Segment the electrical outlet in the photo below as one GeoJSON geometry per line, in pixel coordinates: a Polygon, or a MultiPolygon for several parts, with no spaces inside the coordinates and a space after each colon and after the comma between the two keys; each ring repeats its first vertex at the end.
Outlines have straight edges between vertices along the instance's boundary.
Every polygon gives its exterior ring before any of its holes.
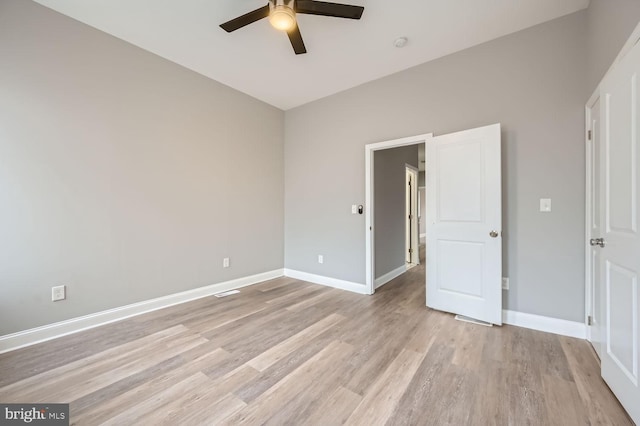
{"type": "Polygon", "coordinates": [[[223,261],[223,268],[229,268],[230,266],[230,259],[228,258],[224,258],[223,261]]]}
{"type": "Polygon", "coordinates": [[[509,290],[509,278],[505,277],[502,277],[502,289],[505,290],[509,290]]]}
{"type": "Polygon", "coordinates": [[[64,300],[66,297],[66,287],[67,286],[64,285],[60,286],[56,286],[52,287],[52,301],[57,301],[64,300]]]}
{"type": "Polygon", "coordinates": [[[323,255],[318,255],[318,262],[319,264],[323,264],[324,262],[324,260],[323,255]]]}

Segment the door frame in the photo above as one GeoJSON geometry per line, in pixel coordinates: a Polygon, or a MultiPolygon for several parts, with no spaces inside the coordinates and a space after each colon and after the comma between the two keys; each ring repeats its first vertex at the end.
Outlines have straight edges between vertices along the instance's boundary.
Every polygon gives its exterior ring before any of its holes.
{"type": "MultiPolygon", "coordinates": [[[[405,176],[410,173],[413,178],[413,185],[411,185],[410,194],[411,200],[405,199],[405,205],[409,204],[409,214],[412,218],[406,217],[405,227],[405,240],[409,237],[408,241],[405,241],[405,250],[409,248],[414,249],[409,257],[411,265],[420,265],[419,256],[419,246],[418,197],[419,169],[409,164],[405,164],[405,176]],[[407,229],[409,223],[411,224],[410,229],[407,229]]],[[[409,189],[405,187],[405,195],[409,193],[409,189]]]]}
{"type": "Polygon", "coordinates": [[[375,261],[374,257],[375,253],[375,241],[373,233],[374,215],[374,155],[375,151],[398,147],[414,145],[426,142],[433,137],[433,132],[419,135],[373,143],[365,145],[365,240],[365,270],[366,282],[365,293],[371,295],[375,293],[375,275],[374,271],[375,261]]]}
{"type": "Polygon", "coordinates": [[[592,270],[591,247],[589,243],[592,219],[592,179],[593,175],[592,164],[592,140],[589,139],[589,132],[591,129],[591,123],[592,117],[591,110],[600,98],[600,89],[598,85],[595,91],[589,99],[585,107],[585,131],[584,133],[586,153],[585,158],[585,226],[584,233],[585,237],[584,241],[585,269],[585,307],[584,322],[586,330],[586,337],[589,342],[592,342],[591,331],[589,324],[589,318],[592,314],[591,310],[592,306],[591,286],[592,276],[592,270]]]}

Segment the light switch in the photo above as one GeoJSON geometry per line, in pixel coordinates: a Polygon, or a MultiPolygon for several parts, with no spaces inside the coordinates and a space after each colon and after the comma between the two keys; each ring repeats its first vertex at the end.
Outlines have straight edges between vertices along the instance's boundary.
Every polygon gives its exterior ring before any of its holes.
{"type": "Polygon", "coordinates": [[[540,199],[540,212],[551,212],[551,199],[547,198],[543,198],[545,199],[540,199]]]}
{"type": "Polygon", "coordinates": [[[357,212],[358,206],[356,205],[352,205],[351,208],[351,213],[353,214],[357,214],[357,212]]]}

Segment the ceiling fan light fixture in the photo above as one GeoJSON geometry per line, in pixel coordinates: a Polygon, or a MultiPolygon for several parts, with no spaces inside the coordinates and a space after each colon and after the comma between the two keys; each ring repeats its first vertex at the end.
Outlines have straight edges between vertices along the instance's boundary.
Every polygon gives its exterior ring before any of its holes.
{"type": "Polygon", "coordinates": [[[269,20],[272,26],[278,30],[290,32],[292,30],[296,27],[296,20],[294,11],[288,6],[282,5],[276,5],[271,11],[269,16],[269,20]]]}

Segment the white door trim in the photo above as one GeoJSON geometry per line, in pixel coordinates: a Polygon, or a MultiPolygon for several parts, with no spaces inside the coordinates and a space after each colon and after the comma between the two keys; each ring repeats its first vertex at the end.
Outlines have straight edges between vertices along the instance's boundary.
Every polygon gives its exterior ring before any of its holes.
{"type": "Polygon", "coordinates": [[[599,86],[585,106],[585,133],[584,133],[586,152],[585,161],[585,235],[585,242],[584,246],[585,254],[585,309],[584,322],[586,325],[586,336],[588,341],[591,341],[591,330],[588,324],[588,318],[591,314],[592,303],[591,292],[591,275],[592,269],[591,248],[589,244],[590,234],[592,219],[592,211],[591,207],[592,199],[592,177],[593,171],[591,166],[592,164],[591,146],[592,142],[589,138],[589,132],[591,129],[591,122],[592,116],[591,111],[593,107],[599,100],[599,86]]]}
{"type": "Polygon", "coordinates": [[[391,148],[413,145],[425,142],[433,137],[433,133],[419,135],[369,144],[365,145],[365,233],[366,239],[365,243],[366,293],[371,295],[375,293],[374,272],[374,257],[375,252],[374,247],[375,242],[373,235],[374,211],[373,212],[374,192],[374,174],[373,157],[375,151],[391,148]]]}

